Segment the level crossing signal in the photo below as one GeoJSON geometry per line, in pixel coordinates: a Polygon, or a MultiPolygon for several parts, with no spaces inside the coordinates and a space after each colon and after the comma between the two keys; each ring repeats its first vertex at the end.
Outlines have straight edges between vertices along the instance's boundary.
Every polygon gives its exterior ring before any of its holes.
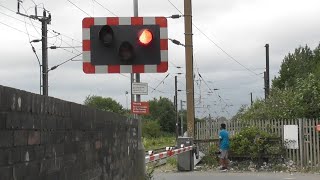
{"type": "Polygon", "coordinates": [[[164,17],[106,17],[96,18],[88,17],[83,19],[82,25],[83,45],[83,71],[88,74],[103,73],[162,73],[168,71],[168,36],[167,19],[164,17]]]}

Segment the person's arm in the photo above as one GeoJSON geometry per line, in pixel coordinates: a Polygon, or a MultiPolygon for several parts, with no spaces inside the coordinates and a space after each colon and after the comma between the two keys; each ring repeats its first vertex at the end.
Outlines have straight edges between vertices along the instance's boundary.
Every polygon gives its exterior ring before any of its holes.
{"type": "Polygon", "coordinates": [[[222,139],[222,134],[220,130],[219,135],[218,147],[220,147],[220,146],[222,139]]]}

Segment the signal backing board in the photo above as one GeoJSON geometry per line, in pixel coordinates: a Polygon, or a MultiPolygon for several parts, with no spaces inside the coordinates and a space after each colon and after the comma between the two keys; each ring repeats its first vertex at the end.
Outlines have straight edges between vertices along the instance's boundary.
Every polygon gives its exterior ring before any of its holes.
{"type": "Polygon", "coordinates": [[[167,19],[164,17],[88,17],[83,19],[82,25],[83,47],[83,71],[88,74],[109,73],[162,73],[168,71],[168,38],[167,19]],[[112,26],[123,25],[137,26],[146,25],[158,25],[160,28],[160,46],[161,62],[158,64],[152,64],[124,65],[94,65],[91,54],[93,46],[91,44],[91,26],[101,26],[106,25],[112,26]]]}

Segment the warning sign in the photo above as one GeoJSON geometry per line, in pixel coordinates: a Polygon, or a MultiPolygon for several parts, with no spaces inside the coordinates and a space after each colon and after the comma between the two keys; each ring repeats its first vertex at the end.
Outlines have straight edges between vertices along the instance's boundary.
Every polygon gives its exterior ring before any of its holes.
{"type": "Polygon", "coordinates": [[[132,113],[135,114],[139,114],[144,115],[149,114],[149,102],[133,102],[131,108],[132,113]]]}

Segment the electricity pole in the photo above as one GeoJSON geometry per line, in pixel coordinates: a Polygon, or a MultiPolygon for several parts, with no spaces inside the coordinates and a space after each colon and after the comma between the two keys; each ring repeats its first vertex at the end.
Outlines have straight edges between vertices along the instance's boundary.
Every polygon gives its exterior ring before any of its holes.
{"type": "Polygon", "coordinates": [[[177,76],[175,76],[175,97],[174,102],[176,113],[176,140],[178,139],[179,133],[179,128],[178,123],[179,125],[178,121],[179,122],[178,105],[178,96],[177,81],[177,76]]]}
{"type": "Polygon", "coordinates": [[[269,97],[270,91],[270,76],[269,67],[270,69],[269,64],[269,44],[267,44],[265,45],[266,49],[266,67],[265,82],[265,98],[267,99],[269,97]]]}
{"type": "Polygon", "coordinates": [[[186,67],[186,85],[187,107],[187,126],[188,136],[193,138],[194,136],[195,117],[194,100],[194,92],[193,61],[193,44],[192,23],[192,0],[184,0],[184,9],[185,31],[185,45],[186,67]]]}
{"type": "Polygon", "coordinates": [[[43,94],[44,96],[48,96],[48,59],[48,49],[47,32],[47,26],[51,21],[51,16],[47,17],[46,12],[46,10],[43,11],[43,16],[40,20],[42,24],[42,64],[43,88],[43,94]]]}
{"type": "Polygon", "coordinates": [[[251,107],[253,104],[253,93],[252,92],[250,93],[251,99],[251,107]]]}
{"type": "Polygon", "coordinates": [[[22,3],[22,1],[20,0],[18,0],[18,10],[17,14],[21,15],[22,16],[30,18],[35,20],[39,20],[42,24],[42,40],[41,38],[42,44],[42,94],[46,96],[48,96],[48,39],[47,34],[48,32],[47,27],[51,22],[51,14],[49,13],[48,17],[47,14],[47,10],[45,9],[43,9],[43,16],[38,16],[37,13],[37,7],[35,7],[35,15],[30,15],[24,14],[20,12],[20,3],[22,3]]]}

